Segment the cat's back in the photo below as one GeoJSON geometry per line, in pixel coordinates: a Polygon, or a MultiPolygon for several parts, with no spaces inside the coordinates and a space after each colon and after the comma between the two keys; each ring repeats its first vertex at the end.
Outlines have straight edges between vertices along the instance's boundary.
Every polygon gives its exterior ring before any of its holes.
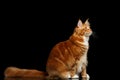
{"type": "Polygon", "coordinates": [[[54,46],[53,47],[49,55],[49,58],[48,59],[54,56],[55,58],[55,56],[59,57],[60,53],[63,54],[64,54],[67,48],[67,47],[71,45],[69,41],[70,40],[65,40],[67,41],[62,41],[58,43],[54,46]]]}

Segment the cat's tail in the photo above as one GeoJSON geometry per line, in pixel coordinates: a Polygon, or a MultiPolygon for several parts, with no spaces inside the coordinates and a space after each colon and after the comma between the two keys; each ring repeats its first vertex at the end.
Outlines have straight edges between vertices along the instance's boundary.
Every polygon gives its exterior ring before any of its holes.
{"type": "Polygon", "coordinates": [[[26,77],[37,77],[44,78],[48,75],[46,74],[48,73],[40,71],[33,69],[22,69],[14,67],[9,67],[5,69],[4,73],[5,77],[13,77],[11,78],[16,77],[23,77],[21,78],[26,77]]]}

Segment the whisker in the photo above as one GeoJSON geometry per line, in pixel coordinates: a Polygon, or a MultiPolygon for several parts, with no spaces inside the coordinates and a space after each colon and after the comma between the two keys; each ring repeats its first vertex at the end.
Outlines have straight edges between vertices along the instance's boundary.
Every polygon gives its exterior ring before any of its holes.
{"type": "Polygon", "coordinates": [[[92,35],[93,38],[98,39],[99,38],[96,33],[97,32],[93,32],[92,35]]]}

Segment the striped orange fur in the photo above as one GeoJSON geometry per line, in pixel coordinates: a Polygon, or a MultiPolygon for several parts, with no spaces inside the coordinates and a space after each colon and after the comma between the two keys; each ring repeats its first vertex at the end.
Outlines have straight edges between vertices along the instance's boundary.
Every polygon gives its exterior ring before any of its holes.
{"type": "Polygon", "coordinates": [[[89,77],[86,70],[87,62],[87,54],[89,47],[89,38],[92,33],[92,31],[90,27],[90,25],[87,19],[85,22],[86,23],[82,23],[81,19],[80,21],[79,19],[77,26],[75,28],[73,33],[68,40],[61,42],[60,42],[54,46],[50,53],[47,63],[46,69],[48,73],[50,78],[57,77],[55,76],[62,78],[74,78],[75,76],[80,74],[81,72],[82,77],[86,78],[86,80],[90,79],[89,78],[89,77]]]}

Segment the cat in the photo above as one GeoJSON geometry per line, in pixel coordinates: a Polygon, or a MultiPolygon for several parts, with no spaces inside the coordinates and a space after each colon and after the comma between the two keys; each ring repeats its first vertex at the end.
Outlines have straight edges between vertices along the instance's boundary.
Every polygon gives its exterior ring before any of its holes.
{"type": "Polygon", "coordinates": [[[92,32],[91,27],[90,29],[90,24],[87,19],[83,24],[81,20],[79,20],[76,27],[75,28],[73,33],[69,38],[68,40],[61,42],[55,45],[51,51],[49,56],[48,59],[46,67],[46,70],[49,75],[50,78],[55,77],[57,76],[63,79],[66,78],[75,78],[77,77],[78,79],[78,75],[81,73],[82,78],[85,80],[89,80],[89,75],[88,75],[86,70],[87,64],[87,54],[89,47],[89,37],[91,36],[92,32]]]}
{"type": "MultiPolygon", "coordinates": [[[[89,80],[90,77],[89,76],[87,73],[87,65],[88,61],[87,59],[87,55],[89,48],[89,39],[92,33],[92,29],[90,28],[90,24],[88,20],[88,18],[83,24],[82,22],[79,18],[77,25],[74,30],[72,35],[70,36],[68,40],[61,42],[60,42],[53,47],[49,55],[46,66],[46,70],[48,75],[47,79],[53,79],[57,77],[58,78],[64,79],[75,78],[79,78],[80,75],[82,78],[82,80],[89,80]]],[[[7,70],[5,74],[5,75],[9,76],[7,72],[7,70]]],[[[41,75],[45,74],[43,73],[44,74],[39,74],[41,75]]],[[[13,71],[12,69],[11,73],[13,71]]],[[[33,72],[34,74],[34,71],[33,72]]],[[[15,74],[14,75],[15,77],[15,74]]]]}

